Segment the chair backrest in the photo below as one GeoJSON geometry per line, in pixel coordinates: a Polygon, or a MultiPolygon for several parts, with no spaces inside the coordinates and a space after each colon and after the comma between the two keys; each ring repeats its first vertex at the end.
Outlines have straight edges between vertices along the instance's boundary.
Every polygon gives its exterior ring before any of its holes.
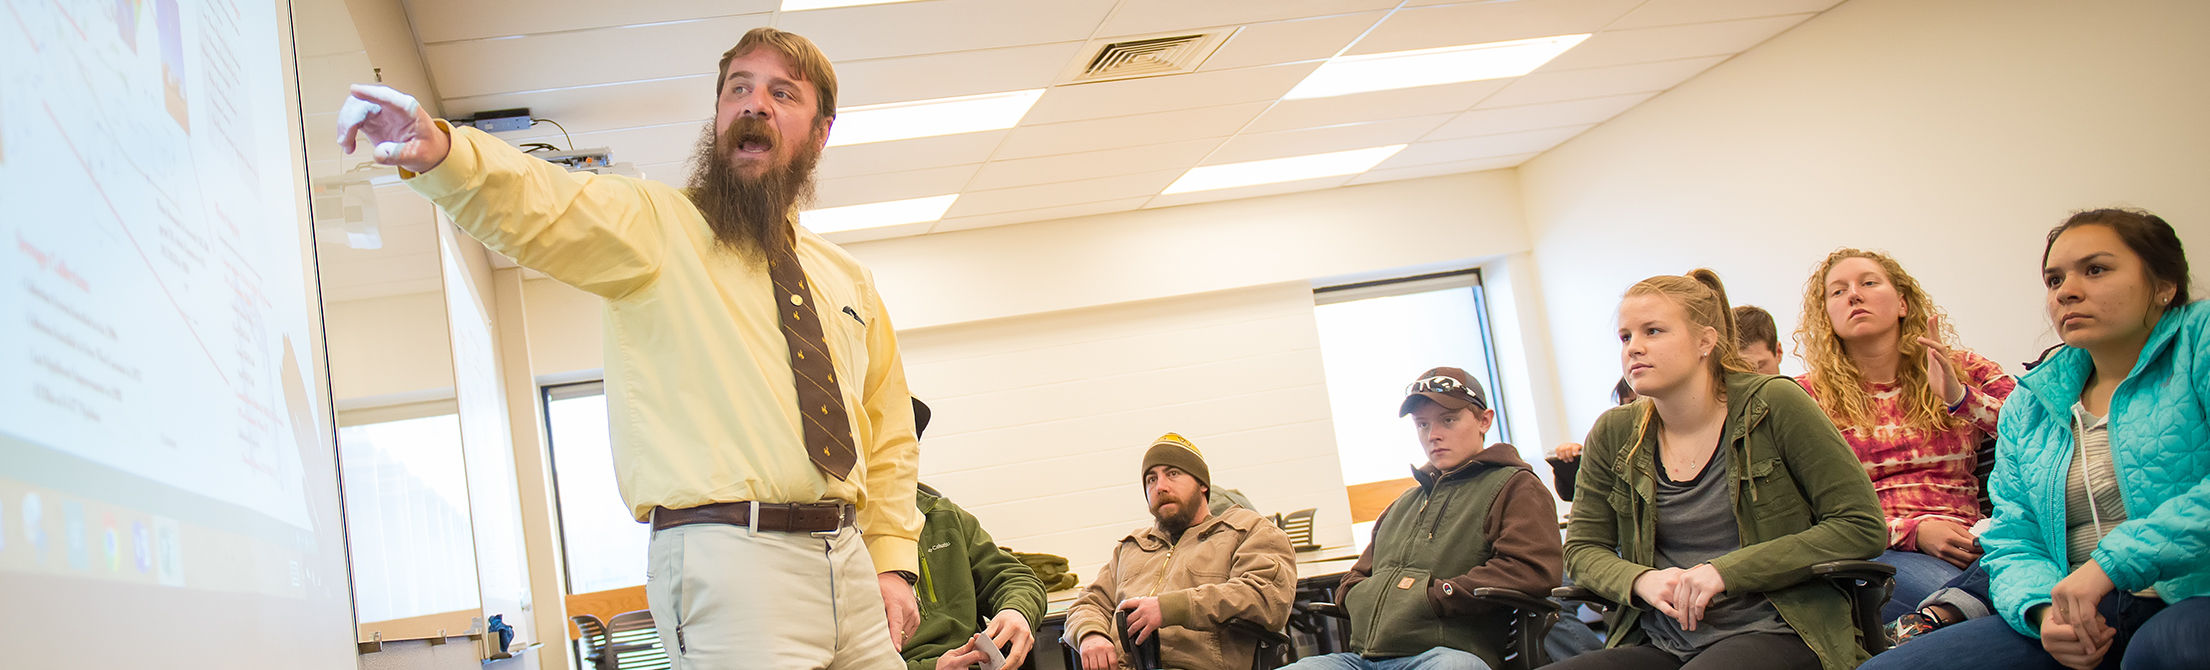
{"type": "Polygon", "coordinates": [[[585,647],[584,658],[600,670],[606,670],[610,661],[602,660],[605,656],[604,649],[611,644],[606,626],[597,616],[588,614],[570,616],[572,621],[578,629],[581,641],[585,647]]]}
{"type": "Polygon", "coordinates": [[[1973,473],[1979,485],[1978,501],[1982,516],[1992,516],[1993,510],[1988,485],[1996,459],[1997,435],[1984,433],[1975,453],[1977,459],[1973,473]]]}
{"type": "Polygon", "coordinates": [[[650,610],[639,610],[616,615],[606,625],[609,641],[604,657],[611,661],[601,661],[600,670],[667,670],[672,666],[658,636],[650,610]]]}
{"type": "Polygon", "coordinates": [[[1318,548],[1315,538],[1315,523],[1314,519],[1317,509],[1309,508],[1291,513],[1281,519],[1280,526],[1284,533],[1288,535],[1294,548],[1300,552],[1318,548]]]}

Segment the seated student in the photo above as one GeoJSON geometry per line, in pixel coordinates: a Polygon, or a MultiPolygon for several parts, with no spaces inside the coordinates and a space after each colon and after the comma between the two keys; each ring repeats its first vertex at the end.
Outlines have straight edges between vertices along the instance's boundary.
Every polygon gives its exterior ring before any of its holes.
{"type": "Polygon", "coordinates": [[[1777,327],[1771,314],[1762,308],[1750,305],[1743,305],[1732,308],[1737,322],[1740,353],[1753,372],[1766,375],[1780,375],[1779,365],[1784,351],[1777,340],[1777,327]]]}
{"type": "Polygon", "coordinates": [[[1894,592],[1880,613],[1883,622],[1896,620],[1979,558],[1981,549],[1969,529],[1983,517],[1974,469],[1981,437],[1995,431],[1998,413],[2016,383],[1998,365],[1953,343],[1956,339],[1928,294],[1897,262],[1883,253],[1845,248],[1828,255],[1806,282],[1801,320],[1796,335],[1807,371],[1799,381],[1843,434],[1879,493],[1887,528],[1887,550],[1877,560],[1895,567],[1894,592]]]}
{"type": "Polygon", "coordinates": [[[1485,670],[1499,666],[1506,648],[1510,612],[1473,599],[1473,590],[1482,587],[1503,587],[1542,597],[1561,582],[1562,553],[1556,525],[1557,511],[1548,491],[1510,444],[1481,445],[1495,418],[1480,384],[1462,370],[1448,367],[1429,370],[1408,388],[1399,415],[1410,414],[1427,464],[1412,471],[1418,485],[1402,494],[1376,520],[1372,541],[1336,589],[1336,598],[1350,616],[1351,652],[1309,657],[1287,667],[1303,670],[1485,670]]]}
{"type": "Polygon", "coordinates": [[[1289,619],[1297,578],[1294,554],[1288,537],[1268,520],[1241,506],[1213,516],[1207,506],[1210,470],[1197,448],[1179,435],[1168,433],[1152,443],[1143,460],[1142,481],[1155,525],[1135,530],[1122,539],[1103,569],[1067,611],[1064,642],[1077,647],[1084,670],[1105,670],[1122,665],[1114,612],[1127,609],[1128,635],[1137,644],[1159,635],[1159,659],[1164,667],[1189,670],[1246,670],[1252,666],[1257,640],[1228,628],[1230,620],[1240,620],[1269,630],[1280,631],[1289,619]]]}
{"type": "MultiPolygon", "coordinates": [[[[919,538],[919,578],[915,588],[920,624],[900,653],[910,670],[963,669],[982,662],[987,654],[972,642],[978,627],[1003,650],[1007,668],[1019,668],[1034,643],[1035,623],[1040,622],[1047,602],[1043,585],[1032,570],[996,544],[976,518],[924,483],[917,487],[917,505],[925,519],[919,538]],[[983,613],[993,613],[984,625],[983,613]]],[[[933,412],[916,397],[913,401],[917,437],[925,430],[933,412]]]]}
{"type": "Polygon", "coordinates": [[[2022,378],[2001,419],[1999,461],[1991,487],[1996,509],[1992,526],[1982,540],[1997,616],[1975,619],[1934,631],[1874,658],[1865,668],[1948,668],[1968,658],[1970,666],[2013,669],[2114,668],[2137,670],[2210,667],[2210,511],[2210,306],[2190,299],[2188,264],[2175,229],[2159,217],[2131,210],[2091,210],[2074,215],[2050,233],[2043,260],[2047,315],[2062,343],[2022,378]]]}
{"type": "Polygon", "coordinates": [[[1641,401],[1605,412],[1591,430],[1564,548],[1569,574],[1576,583],[1620,604],[1607,614],[1610,647],[1546,666],[1558,670],[1675,668],[1848,670],[1865,660],[1845,594],[1808,572],[1815,563],[1876,556],[1884,543],[1877,496],[1847,445],[1811,399],[1785,377],[1751,374],[1738,354],[1732,318],[1720,279],[1707,269],[1684,276],[1661,276],[1644,280],[1628,290],[1618,313],[1623,362],[1641,401]]]}

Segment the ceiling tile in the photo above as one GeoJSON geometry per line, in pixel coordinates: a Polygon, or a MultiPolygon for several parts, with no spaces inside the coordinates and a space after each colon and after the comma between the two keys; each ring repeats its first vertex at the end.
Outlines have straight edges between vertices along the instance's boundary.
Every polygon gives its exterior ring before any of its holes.
{"type": "Polygon", "coordinates": [[[1656,95],[1656,93],[1633,94],[1526,106],[1471,110],[1447,122],[1422,139],[1433,140],[1496,134],[1577,125],[1601,123],[1656,95]]]}
{"type": "Polygon", "coordinates": [[[1383,11],[1338,16],[1266,23],[1244,26],[1199,67],[1201,71],[1245,67],[1330,58],[1340,52],[1384,16],[1383,11]]]}
{"type": "Polygon", "coordinates": [[[1376,166],[1377,170],[1541,152],[1567,140],[1593,126],[1574,126],[1560,128],[1416,143],[1376,166]]]}
{"type": "Polygon", "coordinates": [[[980,215],[1152,195],[1157,194],[1182,174],[1184,170],[1167,170],[1103,178],[985,191],[965,192],[947,213],[947,218],[980,215]]]}
{"type": "Polygon", "coordinates": [[[1393,14],[1351,48],[1347,56],[1485,43],[1595,32],[1640,4],[1644,0],[1521,0],[1514,2],[1492,2],[1403,9],[1393,14]]]}
{"type": "Polygon", "coordinates": [[[1809,12],[1820,12],[1839,4],[1840,0],[1650,0],[1608,27],[1612,29],[1624,29],[1674,25],[1809,12]]]}
{"type": "Polygon", "coordinates": [[[1020,159],[992,161],[984,165],[967,187],[978,191],[1164,170],[1187,169],[1223,143],[1218,137],[1187,141],[1020,159]]]}
{"type": "Polygon", "coordinates": [[[1047,91],[1022,120],[1021,125],[1026,126],[1224,105],[1243,102],[1277,100],[1320,66],[1320,61],[1301,63],[1054,87],[1047,91]]]}
{"type": "Polygon", "coordinates": [[[715,72],[719,58],[745,31],[768,24],[768,14],[742,16],[631,27],[607,28],[506,39],[476,40],[426,45],[427,62],[442,97],[460,97],[689,75],[715,72]]]}
{"type": "Polygon", "coordinates": [[[1265,132],[1463,111],[1502,89],[1513,80],[1500,79],[1380,91],[1333,97],[1281,101],[1255,120],[1245,132],[1265,132]]]}
{"type": "Polygon", "coordinates": [[[1271,103],[1254,102],[1233,105],[1109,118],[1018,128],[995,156],[999,160],[1079,152],[1232,135],[1247,124],[1271,103]]]}
{"type": "Polygon", "coordinates": [[[841,107],[983,94],[1048,87],[1065,66],[1079,54],[1084,43],[1078,41],[883,59],[835,63],[841,107]]]}
{"type": "Polygon", "coordinates": [[[1514,167],[1534,157],[1538,153],[1526,153],[1515,155],[1447,162],[1400,168],[1371,170],[1350,180],[1347,185],[1358,185],[1459,173],[1473,172],[1514,167]]]}
{"type": "Polygon", "coordinates": [[[1396,6],[1396,0],[1208,0],[1204,2],[1191,2],[1187,0],[1123,0],[1098,34],[1107,37],[1140,35],[1207,27],[1235,25],[1386,9],[1396,6]]]}
{"type": "MultiPolygon", "coordinates": [[[[579,30],[770,12],[778,8],[781,0],[661,0],[653,2],[606,2],[595,0],[473,0],[466,2],[407,2],[410,20],[423,44],[433,44],[457,40],[579,30]]],[[[723,48],[735,44],[734,34],[723,48]]]]}
{"type": "Polygon", "coordinates": [[[930,221],[845,231],[820,235],[825,239],[833,243],[841,245],[874,240],[925,234],[936,222],[930,221]]]}
{"type": "MultiPolygon", "coordinates": [[[[715,110],[713,74],[705,73],[692,76],[612,84],[446,99],[444,109],[451,117],[465,117],[481,111],[526,108],[536,117],[553,119],[571,133],[600,131],[683,122],[701,122],[711,117],[715,110]]],[[[513,137],[536,136],[559,137],[558,129],[548,124],[541,124],[532,130],[513,133],[513,137]]]]}
{"type": "Polygon", "coordinates": [[[1480,103],[1479,108],[1503,107],[1666,90],[1725,60],[1729,56],[1713,56],[1672,61],[1534,74],[1518,78],[1503,90],[1480,103]]]}
{"type": "Polygon", "coordinates": [[[1784,16],[1633,30],[1606,30],[1595,35],[1536,70],[1540,73],[1715,55],[1730,55],[1744,51],[1803,22],[1813,14],[1796,14],[1784,16]]]}
{"type": "Polygon", "coordinates": [[[1160,196],[1153,199],[1142,208],[1150,209],[1207,202],[1238,199],[1330,188],[1343,185],[1351,179],[1352,175],[1336,176],[1223,189],[1180,193],[1160,196]]]}
{"type": "Polygon", "coordinates": [[[1134,210],[1152,198],[1148,195],[1097,202],[956,218],[939,221],[930,232],[941,233],[1021,223],[1071,218],[1134,210]]]}
{"type": "Polygon", "coordinates": [[[817,171],[820,178],[827,179],[977,163],[987,160],[1011,131],[1001,130],[832,147],[826,150],[817,171]]]}
{"type": "Polygon", "coordinates": [[[1407,143],[1417,140],[1454,116],[1443,114],[1371,122],[1265,133],[1244,133],[1232,138],[1200,163],[1205,166],[1343,151],[1407,143]]]}
{"type": "Polygon", "coordinates": [[[1115,0],[1055,0],[1049,3],[1026,0],[936,0],[928,2],[897,3],[780,13],[777,27],[809,37],[833,60],[856,60],[1087,40],[1112,9],[1115,0]]]}
{"type": "Polygon", "coordinates": [[[817,195],[813,208],[825,208],[928,197],[959,193],[974,175],[980,164],[965,165],[821,180],[817,181],[817,195]]]}
{"type": "Polygon", "coordinates": [[[526,142],[540,142],[570,149],[569,138],[573,139],[573,149],[602,148],[611,149],[614,161],[647,164],[685,161],[692,155],[707,126],[706,120],[592,132],[571,133],[569,137],[563,137],[549,125],[541,125],[529,130],[493,135],[515,145],[526,142]]]}

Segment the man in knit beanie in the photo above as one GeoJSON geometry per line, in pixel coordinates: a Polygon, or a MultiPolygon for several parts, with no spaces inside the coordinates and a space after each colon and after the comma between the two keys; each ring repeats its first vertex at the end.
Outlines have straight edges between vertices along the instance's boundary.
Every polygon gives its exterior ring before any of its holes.
{"type": "Polygon", "coordinates": [[[1287,536],[1269,520],[1244,507],[1231,507],[1216,516],[1206,505],[1212,475],[1202,452],[1189,440],[1170,432],[1153,441],[1141,462],[1144,496],[1155,524],[1134,530],[1119,542],[1107,564],[1067,612],[1064,642],[1078,649],[1083,670],[1108,670],[1119,666],[1127,651],[1119,647],[1122,633],[1139,645],[1157,635],[1161,667],[1196,670],[1240,670],[1251,667],[1257,639],[1232,629],[1231,622],[1238,620],[1277,632],[1286,624],[1297,578],[1293,550],[1287,536]],[[1127,610],[1127,631],[1116,629],[1115,612],[1127,610]]]}

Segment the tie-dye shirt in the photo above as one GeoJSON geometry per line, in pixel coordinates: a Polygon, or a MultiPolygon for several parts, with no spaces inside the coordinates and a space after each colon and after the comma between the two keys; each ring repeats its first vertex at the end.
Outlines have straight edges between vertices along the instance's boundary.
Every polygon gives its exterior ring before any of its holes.
{"type": "MultiPolygon", "coordinates": [[[[1916,526],[1928,518],[1944,519],[1968,527],[1986,516],[1979,504],[1980,484],[1974,475],[1977,449],[1982,436],[1994,434],[2001,405],[2017,384],[1998,364],[1967,350],[1955,349],[1954,361],[1965,380],[1966,398],[1954,414],[1963,424],[1943,431],[1905,428],[1898,384],[1866,383],[1874,426],[1837,426],[1866,469],[1882,505],[1889,532],[1889,548],[1908,551],[1917,551],[1916,526]]],[[[1798,381],[1814,398],[1818,395],[1807,377],[1798,381]]]]}

